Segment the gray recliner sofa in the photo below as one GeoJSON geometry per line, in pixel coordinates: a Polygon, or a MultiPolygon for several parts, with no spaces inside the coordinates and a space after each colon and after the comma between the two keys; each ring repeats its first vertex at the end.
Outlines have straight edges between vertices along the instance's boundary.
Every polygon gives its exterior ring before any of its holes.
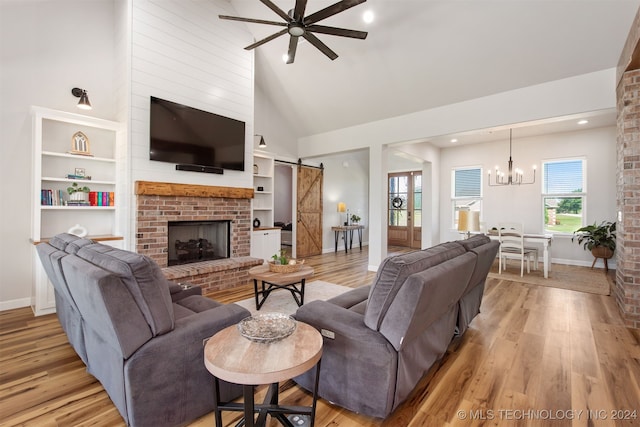
{"type": "MultiPolygon", "coordinates": [[[[498,250],[498,243],[480,235],[464,241],[444,243],[431,248],[390,257],[382,262],[372,285],[358,288],[326,301],[314,301],[300,307],[295,314],[296,318],[317,328],[324,337],[324,344],[318,393],[322,398],[352,411],[384,419],[407,398],[419,381],[435,362],[443,356],[454,336],[464,333],[479,310],[487,275],[498,250]]],[[[306,373],[293,379],[309,391],[313,385],[313,373],[306,373]]]]}
{"type": "MultiPolygon", "coordinates": [[[[224,305],[202,296],[199,286],[186,289],[165,279],[157,264],[145,256],[63,233],[36,247],[45,270],[55,289],[57,315],[70,343],[86,365],[88,371],[100,381],[127,424],[131,426],[169,426],[180,425],[212,411],[214,402],[212,377],[203,364],[203,342],[221,329],[237,323],[251,314],[247,310],[235,304],[224,305]]],[[[220,392],[222,400],[230,400],[243,394],[240,386],[221,382],[220,392]]]]}

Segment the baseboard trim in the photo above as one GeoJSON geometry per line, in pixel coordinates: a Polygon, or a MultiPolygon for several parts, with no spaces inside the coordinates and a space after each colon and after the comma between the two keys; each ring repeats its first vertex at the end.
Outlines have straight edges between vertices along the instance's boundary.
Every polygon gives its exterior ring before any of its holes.
{"type": "Polygon", "coordinates": [[[31,298],[27,297],[28,298],[22,298],[13,300],[5,301],[0,301],[0,311],[5,311],[14,309],[19,308],[29,307],[31,304],[31,298]]]}
{"type": "MultiPolygon", "coordinates": [[[[569,265],[576,266],[591,267],[593,261],[574,260],[568,259],[552,258],[551,263],[569,265]]],[[[608,262],[609,269],[616,269],[616,263],[613,257],[608,262]]],[[[598,260],[593,268],[604,269],[604,263],[602,260],[598,260]]],[[[542,258],[538,261],[542,264],[542,258]]]]}

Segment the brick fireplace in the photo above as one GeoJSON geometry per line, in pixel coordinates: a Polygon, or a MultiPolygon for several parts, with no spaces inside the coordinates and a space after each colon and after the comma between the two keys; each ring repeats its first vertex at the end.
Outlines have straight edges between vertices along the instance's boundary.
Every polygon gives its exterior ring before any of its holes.
{"type": "Polygon", "coordinates": [[[251,219],[251,200],[253,196],[253,189],[247,188],[222,187],[137,181],[135,186],[136,202],[136,251],[153,259],[163,270],[166,277],[176,282],[187,282],[202,286],[204,292],[235,287],[248,283],[248,268],[261,264],[262,260],[250,257],[251,219]],[[230,251],[229,258],[168,267],[168,233],[169,223],[179,221],[229,221],[230,226],[229,247],[230,251]]]}

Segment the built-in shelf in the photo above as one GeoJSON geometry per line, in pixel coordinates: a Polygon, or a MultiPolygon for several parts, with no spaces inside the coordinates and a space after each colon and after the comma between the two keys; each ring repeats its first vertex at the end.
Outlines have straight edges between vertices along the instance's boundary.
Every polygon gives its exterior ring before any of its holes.
{"type": "Polygon", "coordinates": [[[254,152],[254,171],[253,180],[254,192],[252,206],[253,218],[259,220],[260,226],[253,229],[251,243],[251,256],[265,260],[269,259],[280,250],[281,233],[279,228],[274,228],[274,165],[275,161],[274,157],[266,153],[260,152],[254,152]]]}
{"type": "Polygon", "coordinates": [[[116,163],[116,160],[113,158],[98,157],[92,156],[87,156],[75,154],[67,153],[63,153],[47,151],[43,151],[41,156],[46,156],[66,158],[72,158],[75,160],[83,159],[91,161],[116,163]]]}
{"type": "Polygon", "coordinates": [[[40,181],[47,182],[62,182],[71,183],[75,182],[79,184],[79,186],[81,182],[83,186],[88,186],[92,184],[97,185],[110,185],[115,186],[116,182],[114,181],[87,180],[72,179],[68,178],[45,177],[43,176],[40,181]]]}
{"type": "Polygon", "coordinates": [[[32,230],[30,240],[34,243],[34,276],[32,305],[35,315],[55,312],[55,295],[41,264],[35,249],[35,244],[47,240],[51,237],[79,226],[84,227],[90,234],[90,238],[116,246],[123,246],[123,239],[118,220],[120,213],[119,201],[120,197],[116,176],[119,165],[117,151],[122,144],[118,141],[124,137],[124,128],[120,123],[83,115],[39,107],[32,107],[33,133],[33,179],[32,202],[32,230]],[[68,206],[69,195],[66,189],[74,183],[89,188],[91,192],[112,193],[114,204],[101,206],[68,206]],[[77,148],[78,131],[82,133],[89,153],[70,153],[77,148]],[[68,175],[86,176],[92,179],[68,179],[68,175]]]}

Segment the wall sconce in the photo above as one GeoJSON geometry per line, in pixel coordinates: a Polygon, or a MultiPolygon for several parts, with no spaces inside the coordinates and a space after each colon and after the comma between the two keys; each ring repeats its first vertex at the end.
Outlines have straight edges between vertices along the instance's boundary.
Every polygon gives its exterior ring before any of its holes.
{"type": "Polygon", "coordinates": [[[258,146],[260,148],[266,148],[267,146],[265,141],[263,135],[256,134],[253,136],[260,136],[260,140],[258,146]]]}
{"type": "Polygon", "coordinates": [[[78,88],[73,88],[71,92],[74,96],[80,98],[80,99],[77,106],[81,109],[87,110],[91,110],[93,108],[92,107],[88,99],[87,93],[86,90],[78,88]]]}

